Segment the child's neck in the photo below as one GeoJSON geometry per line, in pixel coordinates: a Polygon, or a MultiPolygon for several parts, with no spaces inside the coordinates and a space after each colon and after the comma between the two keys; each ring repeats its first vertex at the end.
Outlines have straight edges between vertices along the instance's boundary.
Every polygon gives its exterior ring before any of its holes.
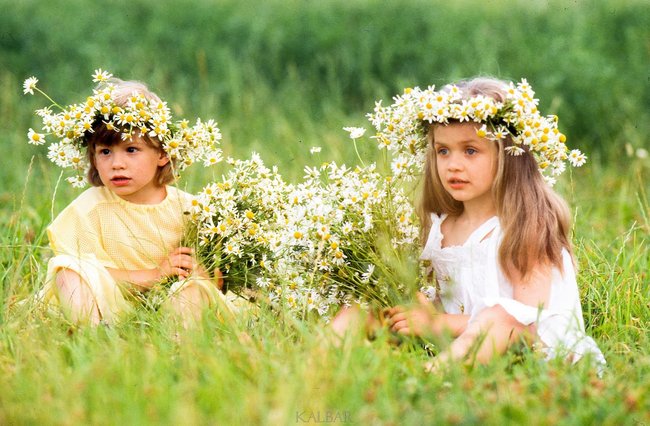
{"type": "Polygon", "coordinates": [[[120,194],[116,192],[112,191],[117,197],[123,200],[133,204],[148,205],[154,205],[159,204],[164,201],[167,197],[167,189],[165,185],[150,189],[133,194],[120,194]]]}
{"type": "Polygon", "coordinates": [[[484,205],[481,209],[474,205],[465,205],[465,208],[460,215],[453,217],[449,217],[441,224],[441,231],[443,235],[442,247],[457,246],[463,245],[474,231],[484,224],[487,220],[496,215],[496,210],[494,206],[484,205]]]}
{"type": "Polygon", "coordinates": [[[456,219],[469,225],[477,227],[479,226],[492,217],[496,215],[496,208],[493,203],[484,203],[478,204],[468,203],[464,203],[464,210],[456,219]]]}

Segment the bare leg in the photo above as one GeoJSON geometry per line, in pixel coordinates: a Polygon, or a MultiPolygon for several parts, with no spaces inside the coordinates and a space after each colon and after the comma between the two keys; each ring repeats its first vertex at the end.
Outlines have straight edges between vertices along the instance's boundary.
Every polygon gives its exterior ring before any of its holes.
{"type": "Polygon", "coordinates": [[[343,338],[348,331],[352,328],[359,325],[361,315],[361,311],[357,308],[350,307],[341,309],[332,320],[330,324],[331,329],[337,337],[343,338]]]}
{"type": "Polygon", "coordinates": [[[59,303],[65,315],[74,323],[84,323],[88,322],[92,325],[98,325],[101,318],[98,308],[91,291],[86,282],[75,272],[69,269],[62,269],[57,272],[55,281],[57,290],[59,303]]]}
{"type": "Polygon", "coordinates": [[[179,291],[171,295],[169,301],[169,306],[172,312],[177,315],[181,320],[184,328],[188,328],[195,324],[200,320],[204,309],[210,305],[210,299],[204,290],[198,285],[189,285],[184,287],[179,291]]]}
{"type": "Polygon", "coordinates": [[[522,337],[531,340],[535,334],[534,325],[526,326],[520,323],[499,305],[495,305],[480,312],[475,319],[470,323],[465,331],[452,342],[448,351],[440,355],[434,364],[463,359],[469,356],[471,350],[475,351],[469,362],[487,363],[495,354],[503,354],[514,343],[519,341],[522,337]]]}
{"type": "Polygon", "coordinates": [[[336,336],[342,339],[349,334],[355,334],[362,331],[366,337],[372,338],[374,334],[381,326],[380,321],[370,312],[363,312],[359,307],[347,307],[341,309],[332,320],[329,326],[336,336]]]}

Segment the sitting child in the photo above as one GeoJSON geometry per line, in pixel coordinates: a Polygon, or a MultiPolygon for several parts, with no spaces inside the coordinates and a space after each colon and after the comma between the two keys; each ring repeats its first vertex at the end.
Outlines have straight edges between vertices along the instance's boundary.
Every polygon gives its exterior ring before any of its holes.
{"type": "MultiPolygon", "coordinates": [[[[48,264],[47,280],[39,295],[42,301],[58,305],[72,322],[111,323],[117,320],[119,315],[132,309],[129,298],[142,295],[166,281],[177,281],[169,286],[166,306],[180,315],[186,325],[201,314],[205,307],[218,305],[224,313],[233,308],[230,301],[220,290],[222,282],[219,272],[217,279],[211,279],[195,258],[192,248],[180,246],[185,224],[185,214],[189,209],[192,196],[170,185],[175,179],[175,172],[190,159],[187,151],[182,150],[182,140],[167,127],[169,116],[167,106],[142,83],[112,79],[104,73],[99,73],[101,85],[85,104],[72,106],[55,117],[47,109],[40,112],[46,129],[61,139],[61,143],[50,145],[50,158],[59,165],[83,169],[83,157],[78,154],[85,149],[87,161],[87,178],[93,187],[85,191],[61,212],[47,229],[50,245],[54,253],[48,264]],[[67,116],[71,123],[63,123],[67,116]]],[[[215,127],[191,142],[207,150],[221,137],[215,127]]],[[[179,136],[186,139],[199,133],[188,133],[179,136]]],[[[83,179],[73,178],[72,183],[79,183],[83,179]]]]}
{"type": "MultiPolygon", "coordinates": [[[[418,304],[391,308],[387,312],[387,324],[394,333],[434,338],[448,332],[454,337],[450,347],[439,355],[436,361],[460,360],[486,362],[495,355],[502,354],[515,342],[525,340],[538,346],[549,356],[564,356],[575,361],[588,353],[602,366],[604,358],[593,340],[585,334],[570,238],[569,211],[565,203],[548,185],[564,169],[566,160],[579,167],[584,161],[584,156],[576,150],[569,153],[555,120],[539,115],[532,92],[525,81],[516,85],[489,78],[478,78],[443,88],[440,92],[411,95],[399,105],[413,114],[414,129],[427,135],[426,156],[420,214],[425,245],[421,259],[431,262],[430,271],[435,279],[437,310],[422,294],[418,304]]],[[[341,335],[359,315],[353,311],[343,310],[333,322],[334,331],[341,335]]]]}

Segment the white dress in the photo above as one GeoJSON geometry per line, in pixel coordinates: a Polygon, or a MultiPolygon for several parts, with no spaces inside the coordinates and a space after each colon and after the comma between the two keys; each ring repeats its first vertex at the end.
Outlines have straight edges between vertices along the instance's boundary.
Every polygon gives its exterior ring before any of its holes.
{"type": "Polygon", "coordinates": [[[481,310],[498,304],[521,323],[525,325],[536,324],[538,337],[543,344],[543,350],[549,358],[557,356],[567,356],[576,361],[589,352],[595,362],[602,366],[605,362],[604,357],[593,339],[586,336],[573,263],[569,253],[563,249],[563,273],[557,268],[553,269],[550,295],[548,305],[543,309],[527,305],[513,299],[513,287],[501,270],[498,264],[498,248],[503,235],[497,217],[492,217],[476,229],[462,246],[442,247],[443,236],[440,227],[447,215],[431,214],[432,225],[421,259],[430,261],[438,283],[439,296],[446,313],[470,315],[470,323],[481,310]]]}

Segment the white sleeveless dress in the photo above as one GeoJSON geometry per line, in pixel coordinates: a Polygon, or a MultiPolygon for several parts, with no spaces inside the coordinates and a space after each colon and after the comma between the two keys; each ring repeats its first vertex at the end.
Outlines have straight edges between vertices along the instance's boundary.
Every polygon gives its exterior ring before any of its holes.
{"type": "Polygon", "coordinates": [[[498,304],[523,325],[536,324],[538,337],[543,344],[541,350],[546,353],[547,358],[563,356],[576,361],[589,352],[594,361],[601,366],[605,364],[604,357],[593,339],[586,336],[573,263],[568,251],[563,250],[563,274],[557,267],[552,270],[552,281],[549,301],[546,307],[542,309],[521,303],[513,298],[513,287],[499,267],[497,255],[502,233],[497,217],[492,217],[476,229],[462,246],[441,247],[443,237],[440,227],[447,215],[431,214],[432,225],[421,259],[430,261],[438,283],[438,294],[446,313],[470,315],[470,323],[481,310],[498,304]]]}

